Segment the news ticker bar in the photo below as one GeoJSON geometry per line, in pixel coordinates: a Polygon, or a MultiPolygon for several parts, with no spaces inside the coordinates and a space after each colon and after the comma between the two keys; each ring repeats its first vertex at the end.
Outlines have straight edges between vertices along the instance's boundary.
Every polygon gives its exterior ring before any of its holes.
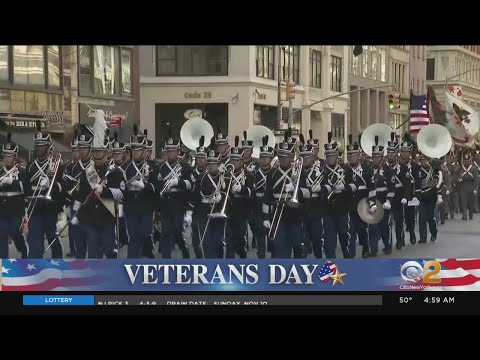
{"type": "Polygon", "coordinates": [[[137,306],[200,306],[204,305],[209,306],[257,306],[274,305],[287,306],[292,305],[309,306],[381,306],[383,303],[382,295],[270,295],[215,295],[210,295],[70,295],[23,295],[23,306],[128,306],[132,305],[137,306]]]}

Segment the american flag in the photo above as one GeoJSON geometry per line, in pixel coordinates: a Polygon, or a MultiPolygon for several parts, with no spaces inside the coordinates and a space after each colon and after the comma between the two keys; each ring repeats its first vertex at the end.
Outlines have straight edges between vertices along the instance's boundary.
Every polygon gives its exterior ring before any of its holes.
{"type": "Polygon", "coordinates": [[[335,272],[336,268],[337,268],[335,264],[331,261],[327,261],[322,267],[318,275],[319,280],[320,280],[323,282],[328,282],[329,278],[330,279],[329,275],[335,272]]]}
{"type": "Polygon", "coordinates": [[[428,291],[480,291],[480,259],[436,259],[439,263],[441,267],[439,274],[434,277],[440,278],[441,282],[425,289],[428,291]]]}
{"type": "Polygon", "coordinates": [[[427,95],[418,95],[410,94],[410,135],[416,135],[422,128],[422,127],[430,124],[429,108],[427,95]]]}
{"type": "Polygon", "coordinates": [[[101,279],[85,260],[77,259],[54,259],[50,260],[42,259],[4,259],[2,262],[2,291],[52,291],[93,290],[100,284],[101,279]]]}

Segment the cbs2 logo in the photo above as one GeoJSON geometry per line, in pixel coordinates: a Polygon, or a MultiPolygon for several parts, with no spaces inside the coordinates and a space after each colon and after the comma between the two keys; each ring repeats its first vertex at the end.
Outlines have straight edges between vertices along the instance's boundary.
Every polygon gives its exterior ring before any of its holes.
{"type": "Polygon", "coordinates": [[[422,283],[427,284],[440,283],[442,278],[434,277],[440,273],[441,267],[440,263],[434,260],[431,260],[424,262],[423,266],[419,263],[415,261],[409,261],[402,265],[401,270],[401,275],[402,279],[408,282],[414,283],[418,282],[423,279],[422,283]]]}

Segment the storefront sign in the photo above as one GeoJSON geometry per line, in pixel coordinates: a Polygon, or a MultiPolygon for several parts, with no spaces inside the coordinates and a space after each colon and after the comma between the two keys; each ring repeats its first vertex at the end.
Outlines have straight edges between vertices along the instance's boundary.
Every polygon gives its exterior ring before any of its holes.
{"type": "Polygon", "coordinates": [[[262,93],[257,90],[256,89],[257,99],[260,100],[265,100],[267,99],[267,95],[266,93],[262,93]]]}
{"type": "Polygon", "coordinates": [[[110,120],[110,128],[121,128],[122,124],[122,117],[118,116],[119,117],[111,117],[110,120]]]}
{"type": "Polygon", "coordinates": [[[185,99],[208,99],[212,98],[212,93],[209,91],[200,92],[194,91],[196,92],[185,92],[184,95],[185,99]]]}
{"type": "Polygon", "coordinates": [[[126,120],[128,116],[128,112],[126,112],[122,115],[115,112],[111,110],[95,109],[89,107],[87,114],[87,117],[91,118],[95,118],[96,114],[96,110],[103,110],[105,114],[105,119],[107,123],[107,126],[113,128],[120,128],[125,120],[126,120]]]}
{"type": "MultiPolygon", "coordinates": [[[[25,128],[36,128],[36,121],[40,119],[28,119],[16,120],[13,118],[10,119],[6,118],[2,118],[6,125],[10,127],[25,128]]],[[[42,128],[46,128],[46,122],[41,120],[41,124],[42,128]]]]}
{"type": "Polygon", "coordinates": [[[203,112],[202,110],[198,109],[189,109],[191,110],[187,110],[184,114],[184,116],[187,120],[193,118],[202,118],[203,112]]]}
{"type": "Polygon", "coordinates": [[[64,113],[61,111],[44,111],[43,114],[43,121],[45,121],[48,126],[61,127],[64,125],[64,113]]]}

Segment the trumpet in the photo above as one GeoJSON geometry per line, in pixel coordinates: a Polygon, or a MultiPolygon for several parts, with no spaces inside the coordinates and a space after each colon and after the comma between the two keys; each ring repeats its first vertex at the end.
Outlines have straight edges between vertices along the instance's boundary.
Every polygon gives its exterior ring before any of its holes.
{"type": "Polygon", "coordinates": [[[18,169],[19,165],[17,162],[11,169],[7,171],[4,175],[0,176],[0,181],[8,177],[12,177],[18,174],[18,169]]]}
{"type": "Polygon", "coordinates": [[[164,196],[163,195],[171,186],[173,179],[177,178],[181,172],[182,168],[182,166],[178,163],[174,168],[172,171],[171,175],[165,183],[161,191],[160,192],[160,196],[164,196]]]}
{"type": "Polygon", "coordinates": [[[301,175],[303,164],[303,159],[304,158],[300,157],[298,159],[293,162],[292,169],[292,181],[295,177],[296,179],[294,192],[292,198],[287,202],[287,206],[297,208],[301,205],[298,200],[298,196],[299,186],[301,175]]]}

